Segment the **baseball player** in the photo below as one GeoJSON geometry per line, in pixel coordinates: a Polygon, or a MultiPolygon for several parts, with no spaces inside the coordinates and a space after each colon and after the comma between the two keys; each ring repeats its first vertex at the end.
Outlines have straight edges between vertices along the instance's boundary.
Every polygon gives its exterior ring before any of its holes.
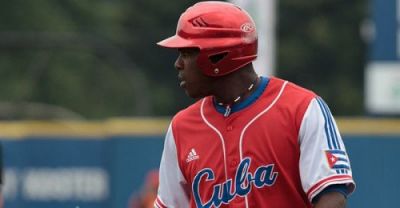
{"type": "Polygon", "coordinates": [[[338,208],[345,207],[347,197],[355,188],[348,156],[334,120],[328,107],[322,99],[314,93],[287,81],[274,77],[259,77],[254,71],[252,61],[257,57],[257,35],[254,22],[244,10],[230,3],[209,1],[198,3],[187,9],[180,17],[175,35],[158,43],[164,47],[178,49],[179,55],[175,63],[180,84],[188,96],[197,99],[197,102],[177,114],[172,120],[167,133],[160,166],[160,182],[154,206],[158,208],[172,207],[177,208],[197,207],[201,208],[220,207],[295,208],[313,207],[322,208],[338,208]]]}

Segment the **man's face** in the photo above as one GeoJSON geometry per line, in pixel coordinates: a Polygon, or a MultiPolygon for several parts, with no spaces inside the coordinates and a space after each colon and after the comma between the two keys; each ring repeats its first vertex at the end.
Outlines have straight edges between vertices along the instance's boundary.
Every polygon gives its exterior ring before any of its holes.
{"type": "Polygon", "coordinates": [[[197,64],[197,58],[199,54],[199,49],[195,48],[183,48],[179,50],[179,55],[175,63],[175,67],[178,71],[178,78],[180,83],[179,84],[185,91],[188,96],[194,98],[201,98],[210,95],[212,87],[212,77],[209,77],[203,74],[197,64]]]}

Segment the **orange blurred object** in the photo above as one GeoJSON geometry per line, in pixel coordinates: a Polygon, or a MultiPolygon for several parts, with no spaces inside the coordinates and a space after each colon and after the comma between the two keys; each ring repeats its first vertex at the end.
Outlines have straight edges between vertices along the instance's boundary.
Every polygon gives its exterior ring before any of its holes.
{"type": "Polygon", "coordinates": [[[157,168],[156,170],[152,170],[147,173],[145,181],[142,188],[140,192],[133,195],[129,203],[129,208],[153,208],[154,206],[154,202],[157,196],[157,192],[159,181],[159,174],[157,168]]]}

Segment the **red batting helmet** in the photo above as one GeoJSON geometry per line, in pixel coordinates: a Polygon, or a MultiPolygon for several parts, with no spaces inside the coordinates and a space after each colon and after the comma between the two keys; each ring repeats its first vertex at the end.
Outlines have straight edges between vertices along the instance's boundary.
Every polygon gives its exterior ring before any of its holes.
{"type": "Polygon", "coordinates": [[[248,13],[235,5],[231,3],[212,1],[198,3],[189,8],[180,16],[175,35],[171,37],[159,42],[158,45],[169,48],[199,48],[200,52],[197,61],[199,67],[207,76],[221,76],[230,73],[251,62],[257,57],[257,35],[254,22],[248,13]]]}

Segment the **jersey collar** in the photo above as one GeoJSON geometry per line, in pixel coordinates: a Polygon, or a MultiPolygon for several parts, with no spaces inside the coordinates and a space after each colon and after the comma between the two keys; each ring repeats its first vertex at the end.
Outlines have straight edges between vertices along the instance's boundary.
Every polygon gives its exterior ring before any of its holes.
{"type": "MultiPolygon", "coordinates": [[[[270,79],[266,77],[260,77],[260,83],[256,90],[249,96],[245,99],[238,103],[232,106],[231,107],[231,114],[239,111],[251,105],[252,104],[261,96],[269,82],[270,79]]],[[[224,114],[226,109],[224,108],[226,107],[218,105],[215,99],[214,98],[213,101],[214,106],[219,113],[224,114]]]]}

